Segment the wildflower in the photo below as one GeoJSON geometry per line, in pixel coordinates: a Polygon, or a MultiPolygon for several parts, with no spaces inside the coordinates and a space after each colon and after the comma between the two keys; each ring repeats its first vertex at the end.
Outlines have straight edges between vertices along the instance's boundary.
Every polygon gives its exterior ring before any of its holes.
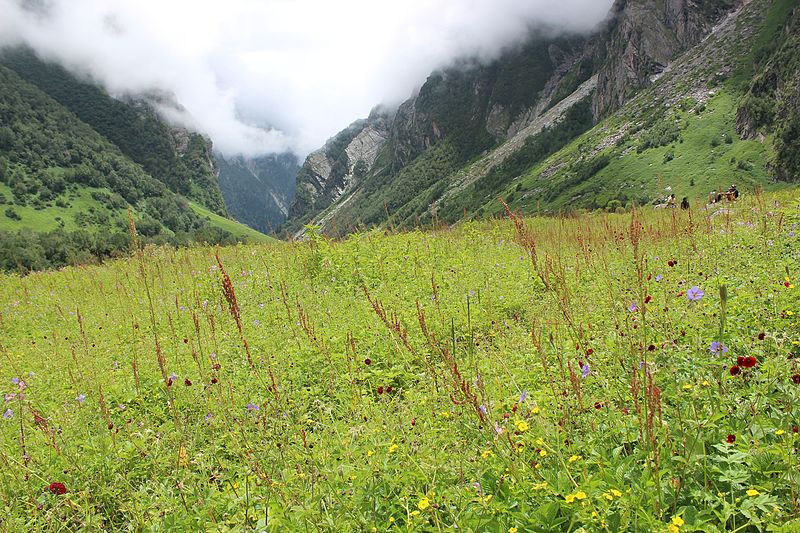
{"type": "Polygon", "coordinates": [[[384,390],[383,386],[379,386],[377,389],[377,393],[378,395],[382,395],[384,391],[384,390]]]}
{"type": "Polygon", "coordinates": [[[547,482],[542,482],[540,483],[534,484],[532,487],[533,490],[541,490],[547,487],[547,482]]]}
{"type": "Polygon", "coordinates": [[[585,492],[581,491],[580,491],[575,494],[575,499],[580,500],[582,500],[586,498],[587,496],[585,492]]]}
{"type": "Polygon", "coordinates": [[[576,455],[572,455],[568,460],[569,463],[572,463],[577,461],[581,459],[581,456],[576,455]]]}
{"type": "Polygon", "coordinates": [[[249,411],[259,411],[260,409],[260,407],[256,404],[251,402],[246,405],[246,409],[249,411]]]}
{"type": "Polygon", "coordinates": [[[754,489],[748,489],[746,492],[747,495],[753,497],[757,496],[761,493],[760,492],[754,489]]]}
{"type": "Polygon", "coordinates": [[[522,420],[518,420],[516,423],[516,427],[518,431],[523,432],[527,431],[529,428],[529,426],[526,421],[522,420]]]}
{"type": "Polygon", "coordinates": [[[800,384],[800,374],[796,374],[791,377],[791,378],[794,384],[800,384]]]}
{"type": "Polygon", "coordinates": [[[782,435],[786,432],[782,429],[779,429],[774,433],[778,436],[782,435]]]}
{"type": "Polygon", "coordinates": [[[689,289],[686,293],[686,295],[689,301],[697,301],[701,300],[704,295],[704,291],[697,286],[693,286],[693,287],[689,289]]]}
{"type": "Polygon", "coordinates": [[[616,489],[611,489],[610,491],[614,497],[621,497],[623,493],[616,489]]]}
{"type": "Polygon", "coordinates": [[[540,413],[540,409],[538,406],[534,406],[531,410],[531,414],[538,414],[540,413]]]}
{"type": "Polygon", "coordinates": [[[541,457],[545,457],[549,454],[548,453],[546,450],[542,449],[539,450],[539,454],[541,457]]]}
{"type": "Polygon", "coordinates": [[[510,527],[508,531],[508,533],[516,533],[518,532],[518,528],[516,527],[510,527]]]}
{"type": "Polygon", "coordinates": [[[598,410],[602,409],[603,405],[602,402],[598,402],[600,401],[596,402],[595,401],[594,408],[598,410]]]}
{"type": "Polygon", "coordinates": [[[372,450],[368,450],[367,455],[369,457],[370,457],[376,453],[372,450]]]}
{"type": "Polygon", "coordinates": [[[764,332],[760,332],[758,336],[758,339],[763,341],[765,338],[765,334],[764,332]]]}
{"type": "Polygon", "coordinates": [[[370,358],[366,358],[364,361],[364,364],[368,366],[371,365],[372,361],[370,358]]]}
{"type": "Polygon", "coordinates": [[[493,452],[490,450],[486,450],[482,452],[481,455],[483,459],[487,459],[493,455],[493,452]]]}
{"type": "Polygon", "coordinates": [[[727,441],[730,445],[731,444],[735,443],[736,437],[734,434],[729,434],[727,437],[727,441]]]}
{"type": "Polygon", "coordinates": [[[20,379],[17,377],[13,377],[15,378],[11,378],[11,383],[15,385],[18,385],[20,383],[20,379]]]}
{"type": "Polygon", "coordinates": [[[613,499],[613,495],[608,492],[604,492],[602,495],[602,497],[609,501],[612,501],[613,499]]]}
{"type": "Polygon", "coordinates": [[[79,394],[75,399],[78,403],[83,404],[86,399],[86,395],[84,394],[79,394]]]}
{"type": "Polygon", "coordinates": [[[397,444],[393,444],[387,449],[388,453],[395,453],[399,447],[397,444]]]}
{"type": "Polygon", "coordinates": [[[638,307],[636,303],[637,302],[632,302],[628,308],[629,312],[634,313],[638,311],[638,307]]]}
{"type": "Polygon", "coordinates": [[[415,510],[411,512],[411,515],[415,517],[420,515],[420,511],[419,510],[415,510]]]}
{"type": "Polygon", "coordinates": [[[518,403],[523,403],[527,397],[527,391],[525,390],[521,393],[518,403]]]}
{"type": "Polygon", "coordinates": [[[740,374],[741,370],[739,366],[735,365],[730,367],[730,374],[733,376],[740,374]]]}
{"type": "Polygon", "coordinates": [[[204,420],[205,422],[209,422],[210,419],[214,417],[213,413],[207,413],[209,414],[205,415],[204,420]]]}
{"type": "Polygon", "coordinates": [[[566,502],[567,503],[571,503],[575,501],[575,496],[571,494],[569,494],[564,497],[566,502]]]}
{"type": "Polygon", "coordinates": [[[588,363],[584,363],[584,364],[581,368],[581,374],[583,378],[587,378],[590,373],[590,368],[588,363]]]}
{"type": "Polygon", "coordinates": [[[657,275],[656,275],[655,279],[658,283],[659,282],[663,279],[663,275],[659,275],[661,274],[657,275]]]}
{"type": "Polygon", "coordinates": [[[710,344],[710,352],[715,355],[725,354],[729,351],[727,346],[725,346],[723,342],[715,341],[710,344]]]}
{"type": "Polygon", "coordinates": [[[61,495],[66,494],[67,490],[64,484],[60,482],[53,482],[48,486],[48,490],[52,493],[57,495],[61,495]]]}
{"type": "Polygon", "coordinates": [[[681,527],[684,525],[685,521],[679,516],[674,516],[668,526],[669,533],[678,533],[681,527]]]}
{"type": "Polygon", "coordinates": [[[486,413],[487,415],[487,410],[485,406],[481,405],[479,407],[480,412],[485,415],[486,413]]]}
{"type": "Polygon", "coordinates": [[[187,377],[184,381],[184,385],[188,387],[193,385],[190,379],[188,378],[187,377]]]}
{"type": "Polygon", "coordinates": [[[648,295],[645,298],[644,302],[645,304],[649,303],[652,299],[652,296],[648,295]]]}
{"type": "Polygon", "coordinates": [[[389,394],[391,394],[393,391],[394,390],[392,386],[390,385],[386,387],[386,392],[389,394]]]}
{"type": "Polygon", "coordinates": [[[755,366],[757,363],[756,357],[752,356],[748,356],[743,359],[742,363],[741,363],[743,367],[747,368],[751,368],[755,366]]]}
{"type": "Polygon", "coordinates": [[[423,511],[429,507],[430,505],[430,501],[428,497],[424,497],[418,502],[417,506],[419,510],[423,511]]]}
{"type": "Polygon", "coordinates": [[[13,412],[9,407],[3,414],[3,418],[8,419],[12,418],[13,416],[13,412]]]}

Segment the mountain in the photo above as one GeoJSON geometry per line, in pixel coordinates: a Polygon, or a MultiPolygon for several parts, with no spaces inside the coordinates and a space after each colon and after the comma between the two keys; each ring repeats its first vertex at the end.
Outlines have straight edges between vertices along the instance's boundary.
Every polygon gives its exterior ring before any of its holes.
{"type": "Polygon", "coordinates": [[[467,61],[431,75],[417,93],[395,110],[376,109],[367,119],[353,123],[306,159],[298,175],[296,196],[285,229],[299,235],[306,224],[318,225],[329,234],[339,235],[363,226],[388,224],[399,228],[497,213],[501,195],[526,212],[555,212],[576,208],[596,208],[656,201],[668,186],[695,200],[735,179],[745,184],[768,184],[773,176],[790,180],[796,152],[795,120],[764,106],[764,100],[796,111],[797,101],[791,65],[796,64],[796,1],[766,0],[616,0],[606,21],[591,35],[549,37],[547,32],[533,32],[530,40],[488,64],[467,61]],[[744,81],[749,73],[761,74],[750,88],[744,81]],[[764,143],[752,137],[760,126],[764,143]],[[740,113],[739,105],[749,100],[752,104],[740,113]],[[772,43],[770,51],[761,51],[762,43],[772,43]],[[738,113],[742,136],[736,135],[738,113]],[[783,53],[784,61],[770,59],[783,53]]]}
{"type": "Polygon", "coordinates": [[[287,218],[295,193],[295,178],[300,167],[296,157],[291,152],[278,155],[270,155],[253,158],[238,157],[226,158],[220,154],[214,154],[219,173],[218,177],[220,188],[229,212],[235,219],[263,233],[274,233],[287,218]]]}
{"type": "Polygon", "coordinates": [[[3,211],[0,221],[0,268],[26,270],[68,264],[126,252],[129,245],[127,209],[131,208],[143,241],[156,243],[227,242],[265,237],[221,216],[226,213],[213,165],[210,142],[202,136],[167,125],[159,120],[152,104],[138,100],[115,100],[90,83],[77,80],[58,67],[44,64],[25,51],[11,51],[0,58],[0,203],[3,211]]]}

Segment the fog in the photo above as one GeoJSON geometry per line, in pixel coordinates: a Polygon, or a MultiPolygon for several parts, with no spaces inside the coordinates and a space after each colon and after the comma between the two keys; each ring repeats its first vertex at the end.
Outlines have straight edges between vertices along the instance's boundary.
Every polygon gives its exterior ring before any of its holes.
{"type": "Polygon", "coordinates": [[[420,0],[396,2],[376,0],[135,0],[0,0],[0,46],[29,45],[41,58],[58,63],[101,84],[113,95],[135,95],[155,91],[169,94],[178,105],[161,109],[168,119],[208,134],[222,154],[251,156],[290,150],[301,156],[323,144],[325,140],[357,118],[365,117],[375,104],[395,105],[412,94],[432,71],[471,56],[488,62],[504,49],[522,40],[535,25],[562,32],[586,32],[604,18],[613,0],[420,0]]]}

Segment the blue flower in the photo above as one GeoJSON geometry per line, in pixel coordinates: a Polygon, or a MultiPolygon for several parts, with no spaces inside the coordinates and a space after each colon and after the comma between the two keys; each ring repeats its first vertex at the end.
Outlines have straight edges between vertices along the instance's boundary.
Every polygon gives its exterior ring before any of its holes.
{"type": "Polygon", "coordinates": [[[581,368],[581,374],[583,378],[586,378],[590,373],[590,367],[588,363],[584,363],[582,367],[581,368]]]}
{"type": "Polygon", "coordinates": [[[86,399],[86,395],[84,394],[80,394],[75,398],[77,402],[82,404],[86,399]]]}
{"type": "Polygon", "coordinates": [[[688,290],[686,294],[689,301],[697,301],[701,300],[704,295],[704,291],[697,286],[693,286],[692,288],[688,290]]]}
{"type": "Polygon", "coordinates": [[[252,402],[247,404],[246,409],[249,411],[256,411],[260,410],[259,406],[256,404],[252,402]]]}
{"type": "Polygon", "coordinates": [[[724,354],[728,353],[728,347],[723,344],[724,343],[717,341],[713,341],[710,346],[710,352],[715,355],[724,354]]]}
{"type": "Polygon", "coordinates": [[[635,303],[637,302],[632,302],[629,307],[628,310],[632,313],[637,312],[638,310],[638,305],[635,303]]]}
{"type": "Polygon", "coordinates": [[[519,403],[522,403],[526,400],[527,396],[527,391],[525,390],[521,393],[518,404],[519,403]]]}
{"type": "Polygon", "coordinates": [[[13,416],[13,412],[10,408],[6,410],[3,415],[3,418],[8,419],[12,418],[13,416]]]}

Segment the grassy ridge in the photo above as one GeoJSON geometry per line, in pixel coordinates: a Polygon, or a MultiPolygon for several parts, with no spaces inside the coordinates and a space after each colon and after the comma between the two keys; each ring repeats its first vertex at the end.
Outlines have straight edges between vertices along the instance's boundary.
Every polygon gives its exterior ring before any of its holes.
{"type": "Polygon", "coordinates": [[[797,462],[800,340],[798,336],[797,241],[800,205],[791,193],[747,198],[727,212],[638,210],[635,215],[595,215],[569,219],[530,219],[516,229],[507,220],[465,224],[454,230],[384,236],[380,231],[354,235],[339,244],[319,238],[306,243],[182,249],[147,248],[141,257],[57,272],[0,277],[0,391],[7,396],[0,422],[0,499],[4,527],[13,530],[102,529],[412,530],[547,531],[659,531],[790,530],[800,522],[797,462]],[[724,320],[720,285],[726,286],[724,320]]]}

